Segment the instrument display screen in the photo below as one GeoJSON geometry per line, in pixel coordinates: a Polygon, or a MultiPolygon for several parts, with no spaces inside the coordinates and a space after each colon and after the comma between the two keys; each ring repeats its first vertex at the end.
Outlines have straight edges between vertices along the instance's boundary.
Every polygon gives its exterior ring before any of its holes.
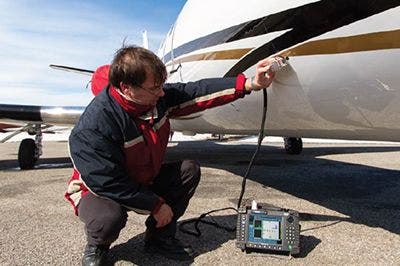
{"type": "Polygon", "coordinates": [[[249,229],[248,240],[254,243],[277,244],[282,244],[281,229],[281,218],[279,217],[268,216],[260,214],[253,214],[249,216],[249,229]]]}

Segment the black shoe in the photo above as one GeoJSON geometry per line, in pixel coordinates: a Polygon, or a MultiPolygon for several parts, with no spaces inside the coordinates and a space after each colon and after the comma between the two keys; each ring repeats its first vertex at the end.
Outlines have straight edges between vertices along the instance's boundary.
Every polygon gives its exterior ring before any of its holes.
{"type": "Polygon", "coordinates": [[[193,260],[197,254],[190,246],[186,246],[180,241],[174,237],[167,237],[163,238],[145,238],[145,251],[151,253],[157,253],[166,257],[170,259],[176,260],[183,261],[193,260]]]}
{"type": "Polygon", "coordinates": [[[107,265],[107,259],[108,247],[102,246],[90,245],[88,244],[85,249],[82,259],[82,266],[102,266],[107,265]]]}

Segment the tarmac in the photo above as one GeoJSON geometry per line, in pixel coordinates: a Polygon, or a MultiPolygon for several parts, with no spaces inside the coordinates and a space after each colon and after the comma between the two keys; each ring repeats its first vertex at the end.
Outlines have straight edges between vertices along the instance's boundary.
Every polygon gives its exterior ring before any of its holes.
{"type": "MultiPolygon", "coordinates": [[[[191,262],[178,262],[144,252],[143,243],[146,217],[133,212],[129,213],[128,223],[121,233],[119,239],[110,247],[110,264],[121,265],[343,265],[400,265],[400,143],[361,143],[321,144],[305,143],[302,155],[286,155],[281,143],[264,143],[250,173],[244,197],[275,206],[297,210],[300,214],[301,233],[300,240],[300,254],[294,257],[261,253],[246,253],[235,247],[235,232],[229,232],[204,224],[199,224],[202,234],[199,238],[178,232],[177,237],[191,245],[200,254],[191,262]]],[[[67,142],[44,142],[44,153],[34,170],[19,171],[17,159],[18,142],[1,143],[0,168],[0,265],[79,265],[85,242],[85,237],[82,224],[74,214],[70,205],[63,197],[68,179],[72,172],[72,166],[68,157],[67,142]]],[[[187,158],[199,160],[202,165],[202,179],[186,213],[179,221],[186,221],[212,209],[236,206],[240,191],[243,176],[256,145],[251,143],[203,141],[172,142],[167,153],[167,161],[187,158]]],[[[230,227],[236,226],[236,213],[232,211],[223,211],[206,218],[230,227]]]]}

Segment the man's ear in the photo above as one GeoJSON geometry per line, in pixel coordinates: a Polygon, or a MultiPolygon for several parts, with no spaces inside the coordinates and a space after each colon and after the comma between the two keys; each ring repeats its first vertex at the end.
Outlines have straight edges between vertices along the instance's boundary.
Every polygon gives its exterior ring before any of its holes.
{"type": "Polygon", "coordinates": [[[129,88],[122,82],[120,82],[119,85],[121,92],[125,93],[125,91],[129,88]]]}

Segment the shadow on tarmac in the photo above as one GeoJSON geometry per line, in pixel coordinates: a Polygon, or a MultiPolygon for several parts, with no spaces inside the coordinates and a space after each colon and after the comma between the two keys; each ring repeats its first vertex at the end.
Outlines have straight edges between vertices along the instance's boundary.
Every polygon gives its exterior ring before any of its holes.
{"type": "MultiPolygon", "coordinates": [[[[270,187],[343,214],[349,217],[346,221],[358,224],[362,224],[372,227],[379,227],[400,235],[400,224],[384,217],[400,217],[400,203],[397,196],[400,192],[400,171],[386,169],[365,165],[336,161],[319,157],[326,155],[341,154],[351,154],[385,152],[400,151],[400,146],[369,147],[363,146],[350,147],[336,146],[305,148],[301,155],[287,155],[282,147],[262,146],[248,178],[266,187],[270,187]]],[[[180,158],[198,159],[203,167],[222,169],[239,176],[244,176],[248,164],[256,148],[256,145],[221,145],[214,142],[209,142],[205,145],[198,142],[180,142],[177,146],[168,150],[167,160],[176,160],[180,158]]]]}
{"type": "MultiPolygon", "coordinates": [[[[110,249],[110,256],[113,263],[121,260],[124,261],[129,261],[138,265],[190,265],[193,261],[180,262],[173,260],[166,259],[165,257],[155,254],[150,255],[144,251],[144,233],[135,236],[125,243],[115,246],[110,249]]],[[[191,245],[199,255],[215,250],[222,246],[226,242],[235,238],[235,232],[227,232],[212,226],[201,224],[199,227],[203,234],[199,238],[181,233],[178,229],[177,236],[184,243],[191,245]]],[[[223,216],[213,216],[214,221],[229,227],[234,227],[236,224],[237,215],[225,215],[223,216]]],[[[178,226],[185,221],[185,220],[178,222],[178,226]]],[[[186,226],[190,229],[190,226],[186,226]]]]}
{"type": "MultiPolygon", "coordinates": [[[[54,169],[71,168],[73,167],[72,163],[69,157],[59,157],[55,158],[40,158],[35,165],[34,169],[30,169],[30,170],[41,169],[54,169]]],[[[18,171],[22,170],[20,168],[17,160],[1,160],[0,163],[0,170],[3,171],[18,171]]]]}
{"type": "MultiPolygon", "coordinates": [[[[166,259],[166,258],[156,254],[149,255],[144,249],[144,233],[142,233],[133,237],[125,243],[113,246],[110,250],[109,255],[112,265],[120,261],[129,261],[136,265],[190,265],[193,261],[180,262],[173,260],[166,259]]],[[[200,224],[199,228],[203,234],[199,237],[196,237],[185,234],[178,231],[177,237],[194,248],[198,254],[197,256],[213,251],[219,248],[228,241],[236,238],[235,232],[228,232],[206,224],[200,224]]],[[[300,250],[301,252],[295,257],[304,258],[321,242],[321,240],[312,236],[305,236],[301,235],[300,244],[301,242],[300,250]]],[[[235,227],[237,216],[235,215],[223,215],[221,216],[213,215],[212,219],[219,224],[231,228],[235,227]]],[[[248,256],[260,256],[260,253],[252,253],[248,256]]],[[[287,261],[287,256],[276,257],[287,261]]],[[[186,221],[188,220],[182,220],[178,225],[186,221]]],[[[188,225],[187,229],[192,229],[188,225]]]]}
{"type": "MultiPolygon", "coordinates": [[[[373,227],[379,227],[398,234],[400,233],[400,226],[391,219],[379,219],[381,211],[396,212],[400,211],[400,205],[396,197],[400,191],[399,170],[389,170],[365,165],[334,161],[317,157],[326,155],[341,154],[386,152],[399,151],[400,147],[359,147],[337,147],[305,148],[301,155],[287,155],[284,149],[263,145],[248,179],[258,182],[266,188],[270,187],[336,211],[349,217],[325,215],[310,213],[300,213],[300,221],[318,221],[331,222],[320,226],[306,229],[301,231],[300,242],[300,253],[295,257],[304,258],[322,242],[314,236],[307,236],[301,233],[335,225],[342,222],[348,222],[367,225],[373,227]],[[391,197],[385,193],[390,189],[394,189],[391,197]]],[[[225,170],[239,176],[243,176],[256,145],[247,144],[237,145],[222,145],[212,142],[180,142],[176,146],[168,148],[166,160],[171,161],[185,159],[197,159],[203,167],[225,170]]],[[[127,242],[113,247],[110,252],[114,263],[121,260],[140,265],[188,265],[192,262],[176,262],[157,255],[149,256],[143,251],[144,233],[134,237],[127,242]]],[[[190,244],[200,255],[217,249],[230,240],[235,239],[235,234],[207,225],[199,225],[203,235],[198,238],[179,232],[177,236],[186,243],[190,244]]],[[[212,216],[219,223],[229,227],[234,227],[236,222],[236,215],[212,216]]],[[[230,200],[236,204],[238,198],[230,200]]],[[[197,191],[195,196],[203,196],[197,191]]],[[[225,184],[220,184],[223,189],[225,184]]]]}

